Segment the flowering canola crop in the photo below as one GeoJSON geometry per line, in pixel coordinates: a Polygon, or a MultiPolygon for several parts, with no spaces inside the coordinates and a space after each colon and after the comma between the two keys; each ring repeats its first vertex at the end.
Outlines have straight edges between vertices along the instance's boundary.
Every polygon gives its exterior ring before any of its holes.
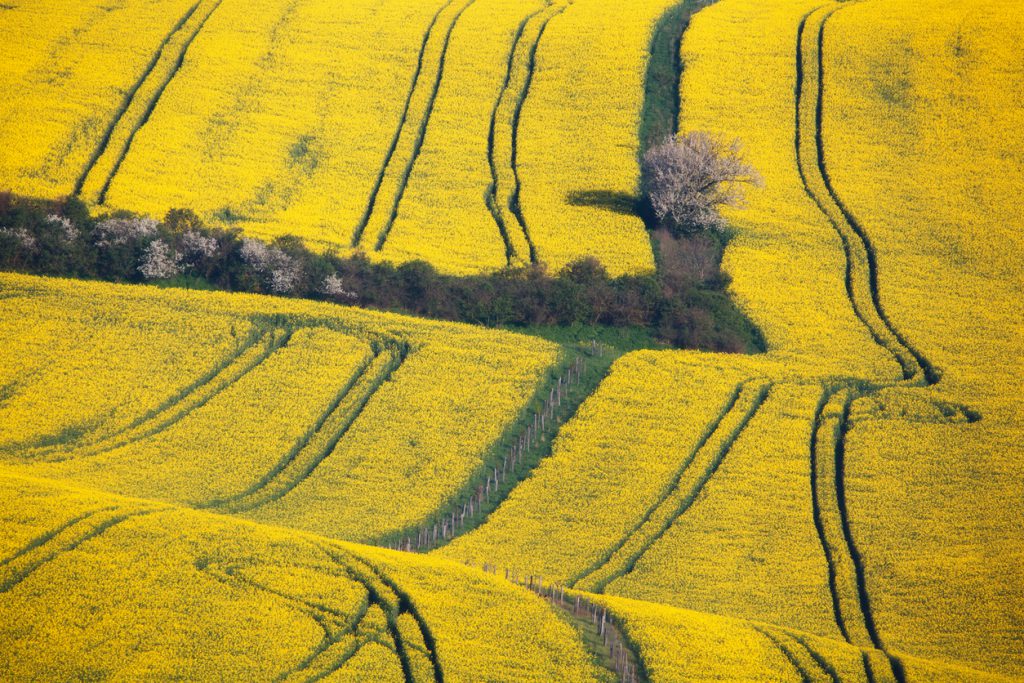
{"type": "Polygon", "coordinates": [[[1024,610],[1018,566],[1024,549],[1019,508],[1003,504],[1021,487],[1021,400],[1008,388],[1022,383],[1019,236],[1013,221],[1020,215],[1021,139],[992,131],[1020,129],[1020,109],[1010,101],[1022,90],[1019,62],[1010,55],[1020,38],[1019,12],[995,0],[967,16],[957,3],[835,3],[723,1],[696,14],[683,38],[682,126],[741,138],[746,156],[767,180],[745,208],[727,213],[736,233],[724,256],[734,295],[766,334],[769,352],[757,358],[738,358],[686,352],[640,352],[623,357],[554,443],[553,455],[478,529],[438,551],[446,557],[507,565],[577,587],[775,625],[864,650],[876,677],[963,680],[1024,673],[1012,626],[1024,610]]]}
{"type": "Polygon", "coordinates": [[[440,561],[349,544],[221,516],[21,477],[0,466],[0,517],[5,531],[0,540],[0,634],[6,674],[15,679],[112,677],[125,679],[364,680],[431,682],[443,678],[454,681],[493,680],[600,680],[574,630],[531,593],[479,571],[440,561]]]}
{"type": "Polygon", "coordinates": [[[161,216],[171,208],[191,208],[208,222],[266,238],[292,233],[316,247],[360,250],[391,261],[426,260],[448,274],[474,274],[535,261],[556,270],[578,257],[595,256],[614,274],[649,272],[655,265],[642,220],[600,205],[600,196],[634,196],[638,185],[637,136],[649,39],[659,17],[672,4],[667,0],[647,0],[626,5],[606,0],[434,0],[356,0],[352,2],[273,0],[256,5],[240,0],[154,3],[130,0],[110,10],[101,3],[16,3],[0,12],[0,87],[15,95],[0,102],[0,189],[49,198],[75,193],[93,205],[161,216]]]}
{"type": "Polygon", "coordinates": [[[0,334],[10,338],[19,363],[3,366],[4,400],[0,405],[0,455],[5,463],[36,476],[72,481],[113,492],[221,510],[348,540],[375,539],[425,522],[485,466],[485,459],[559,357],[556,345],[507,333],[307,302],[253,296],[200,293],[0,275],[0,334]]]}

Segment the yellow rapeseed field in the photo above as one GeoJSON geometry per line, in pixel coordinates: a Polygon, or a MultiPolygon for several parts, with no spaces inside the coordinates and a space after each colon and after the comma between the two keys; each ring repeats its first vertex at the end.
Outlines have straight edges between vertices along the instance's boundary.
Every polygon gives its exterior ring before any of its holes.
{"type": "MultiPolygon", "coordinates": [[[[870,682],[863,663],[864,653],[846,643],[762,622],[730,618],[618,597],[588,595],[600,606],[605,608],[622,623],[626,634],[641,654],[650,680],[654,683],[695,680],[751,680],[789,682],[812,681],[841,681],[853,683],[870,682]]],[[[914,683],[955,683],[1008,681],[1012,679],[957,665],[912,657],[905,657],[905,680],[914,683]]]]}
{"type": "Polygon", "coordinates": [[[255,296],[201,293],[5,275],[0,276],[2,335],[13,337],[20,364],[4,370],[4,399],[0,406],[0,441],[3,461],[33,475],[73,481],[118,493],[211,508],[346,539],[371,540],[424,523],[482,469],[491,448],[532,397],[561,352],[554,344],[513,334],[300,301],[255,296]]]}
{"type": "Polygon", "coordinates": [[[420,37],[435,12],[432,3],[349,3],[276,1],[258,4],[223,0],[189,50],[185,62],[161,97],[148,123],[140,129],[106,199],[109,204],[161,215],[171,206],[188,206],[210,220],[236,225],[260,237],[288,233],[327,244],[348,247],[402,111],[404,91],[416,63],[420,37]]]}
{"type": "Polygon", "coordinates": [[[383,253],[390,260],[425,259],[448,272],[467,273],[503,268],[509,261],[500,230],[481,196],[491,182],[489,122],[506,70],[506,61],[523,15],[542,7],[542,3],[517,0],[476,0],[467,7],[451,34],[441,79],[417,160],[407,181],[406,190],[390,229],[382,226],[390,206],[376,207],[380,218],[369,224],[362,243],[371,249],[384,238],[383,253]]]}
{"type": "Polygon", "coordinates": [[[807,3],[725,0],[696,14],[683,40],[682,127],[738,136],[767,184],[728,216],[737,233],[724,257],[734,294],[766,334],[769,353],[749,360],[685,352],[643,352],[626,356],[555,441],[553,455],[478,529],[439,551],[447,557],[506,565],[580,587],[796,630],[863,649],[877,678],[915,680],[973,680],[1024,673],[1015,624],[1024,609],[1019,566],[1024,547],[1019,506],[1008,503],[1021,488],[1020,401],[1010,388],[1021,384],[1020,237],[1012,226],[1021,213],[1021,137],[993,132],[1019,129],[1021,71],[1011,55],[1022,26],[1006,3],[988,2],[976,16],[955,3],[807,3]]]}
{"type": "MultiPolygon", "coordinates": [[[[432,522],[483,475],[509,427],[522,419],[568,351],[537,337],[303,301],[0,274],[0,678],[397,681],[609,681],[590,628],[570,621],[557,598],[537,596],[508,580],[526,578],[607,610],[653,683],[698,680],[957,682],[1024,680],[1024,511],[1023,304],[1024,131],[1024,13],[1007,0],[721,0],[695,14],[682,39],[681,129],[737,137],[766,184],[725,215],[733,231],[724,259],[732,295],[763,331],[769,350],[759,356],[647,349],[623,355],[555,438],[548,456],[475,526],[424,557],[370,546],[432,522]]],[[[358,0],[342,3],[311,0],[77,3],[13,0],[0,8],[0,69],[0,189],[48,197],[77,193],[94,205],[160,214],[174,205],[193,208],[209,221],[267,238],[293,232],[312,244],[399,262],[420,258],[462,276],[536,261],[556,270],[581,255],[596,255],[613,274],[646,272],[655,266],[642,220],[622,210],[637,193],[637,135],[652,28],[674,3],[663,0],[358,0]]]]}
{"type": "Polygon", "coordinates": [[[0,109],[0,188],[28,195],[57,197],[71,193],[109,128],[109,122],[117,117],[138,77],[148,69],[154,53],[190,12],[195,0],[170,0],[166,2],[124,2],[113,4],[97,0],[69,3],[59,0],[6,3],[0,13],[0,90],[5,93],[0,109]]]}
{"type": "Polygon", "coordinates": [[[13,679],[172,679],[414,681],[536,680],[599,681],[599,676],[574,631],[533,594],[481,571],[427,558],[357,546],[220,516],[14,476],[0,465],[0,520],[5,531],[0,540],[0,635],[4,676],[13,679]]]}
{"type": "Polygon", "coordinates": [[[318,248],[357,249],[390,261],[427,260],[445,273],[470,274],[541,260],[554,270],[581,256],[596,255],[613,274],[649,271],[655,266],[642,220],[615,210],[614,202],[631,202],[637,190],[637,134],[648,45],[655,22],[672,2],[653,0],[628,5],[600,0],[402,0],[346,2],[275,0],[254,5],[238,0],[152,3],[133,0],[108,11],[101,3],[78,3],[71,12],[54,2],[14,4],[0,14],[2,86],[11,95],[0,102],[0,189],[46,198],[76,193],[91,204],[161,216],[170,208],[191,208],[211,223],[267,238],[293,233],[318,248]]]}
{"type": "Polygon", "coordinates": [[[879,628],[895,646],[925,656],[950,656],[982,668],[1023,675],[1018,619],[1024,607],[1020,568],[1024,559],[1024,513],[1020,507],[1023,411],[1019,391],[1024,382],[1024,317],[1020,219],[1024,214],[1020,189],[1024,184],[1024,116],[1019,97],[1024,90],[1024,66],[1018,56],[1024,33],[1024,18],[1015,3],[988,0],[974,4],[967,14],[959,3],[936,0],[929,2],[864,3],[844,8],[825,23],[824,37],[825,94],[823,132],[828,167],[841,198],[870,235],[877,251],[884,305],[908,337],[917,340],[943,375],[928,394],[936,400],[964,402],[982,418],[975,425],[943,424],[934,410],[921,410],[919,394],[895,391],[855,404],[848,459],[853,530],[865,545],[865,562],[879,628]],[[901,414],[918,415],[914,420],[890,419],[901,414]],[[870,36],[887,35],[885,46],[870,36]]]}

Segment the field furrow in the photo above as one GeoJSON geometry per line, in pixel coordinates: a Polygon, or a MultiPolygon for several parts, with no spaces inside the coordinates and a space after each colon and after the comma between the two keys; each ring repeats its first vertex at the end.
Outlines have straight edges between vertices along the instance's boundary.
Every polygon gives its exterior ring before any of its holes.
{"type": "Polygon", "coordinates": [[[407,106],[394,139],[393,148],[387,156],[377,185],[371,193],[367,206],[366,219],[356,228],[353,246],[372,247],[377,252],[383,248],[396,218],[411,175],[419,157],[444,75],[446,61],[453,31],[463,14],[476,0],[456,0],[445,5],[426,34],[417,69],[407,102],[407,106]]]}
{"type": "Polygon", "coordinates": [[[754,629],[772,643],[783,655],[799,676],[802,683],[815,683],[822,680],[814,675],[814,669],[808,666],[808,662],[801,656],[802,654],[785,638],[781,635],[777,634],[766,628],[755,626],[754,629]]]}
{"type": "Polygon", "coordinates": [[[276,351],[287,345],[292,331],[283,329],[257,330],[243,343],[231,357],[220,363],[214,372],[187,388],[154,411],[137,419],[125,427],[95,440],[88,440],[36,451],[30,450],[22,452],[25,457],[45,462],[60,462],[75,458],[96,456],[154,436],[176,424],[254,371],[276,351]]]}
{"type": "Polygon", "coordinates": [[[378,389],[401,365],[407,351],[396,345],[376,353],[361,364],[307,436],[293,447],[275,466],[254,485],[243,492],[227,498],[212,501],[204,506],[231,513],[248,512],[286,495],[313,473],[317,467],[338,445],[378,389]]]}
{"type": "Polygon", "coordinates": [[[846,263],[845,275],[847,294],[854,311],[870,332],[875,342],[887,350],[900,365],[905,382],[933,385],[940,378],[928,360],[908,343],[892,324],[882,306],[879,292],[877,259],[868,235],[841,201],[831,181],[826,165],[822,132],[825,82],[823,55],[824,34],[828,19],[840,8],[828,4],[805,16],[800,23],[797,40],[796,129],[795,139],[799,170],[806,191],[837,232],[842,242],[846,263]]]}
{"type": "Polygon", "coordinates": [[[521,184],[518,165],[518,142],[521,119],[537,64],[537,54],[544,34],[550,21],[567,9],[569,2],[549,2],[548,6],[528,16],[520,27],[510,52],[505,80],[491,117],[488,145],[488,157],[492,178],[487,194],[487,202],[501,233],[505,239],[510,265],[537,261],[536,248],[531,239],[528,226],[520,204],[521,184]]]}
{"type": "MultiPolygon", "coordinates": [[[[505,129],[509,120],[508,110],[515,101],[512,94],[516,90],[512,80],[522,72],[516,67],[524,62],[524,53],[530,50],[531,43],[527,31],[537,17],[542,15],[548,7],[543,7],[525,16],[516,30],[508,56],[504,78],[490,118],[487,143],[487,156],[491,179],[485,196],[485,200],[505,244],[506,256],[509,265],[520,263],[528,256],[532,262],[533,257],[524,226],[520,225],[520,230],[511,232],[507,202],[498,201],[499,187],[503,177],[511,168],[512,144],[505,129]],[[501,136],[499,141],[499,122],[503,122],[501,136]]],[[[522,88],[519,88],[519,98],[523,97],[522,88]]]]}
{"type": "Polygon", "coordinates": [[[222,0],[201,0],[190,7],[159,45],[146,69],[128,91],[91,157],[75,183],[73,193],[91,202],[103,204],[107,190],[129,150],[135,134],[148,119],[170,81],[181,67],[189,47],[222,0]]]}
{"type": "Polygon", "coordinates": [[[359,577],[369,594],[371,603],[383,609],[387,622],[387,629],[401,664],[406,683],[426,683],[430,681],[443,683],[444,678],[434,646],[434,640],[428,624],[410,598],[385,572],[369,561],[344,554],[339,550],[324,544],[321,549],[335,562],[345,566],[355,576],[359,577]],[[429,678],[418,676],[422,669],[414,666],[398,620],[404,615],[411,619],[417,632],[415,643],[423,647],[430,663],[429,678]],[[380,591],[377,586],[383,586],[386,590],[380,591]]]}
{"type": "Polygon", "coordinates": [[[217,563],[202,564],[201,570],[209,576],[229,586],[254,590],[286,605],[312,620],[322,631],[323,637],[307,655],[293,667],[278,675],[277,681],[317,680],[342,667],[357,651],[362,640],[357,633],[371,606],[366,594],[354,589],[359,583],[346,573],[339,573],[332,567],[316,565],[268,565],[255,560],[234,560],[217,563]],[[314,597],[302,595],[304,589],[295,587],[295,579],[304,579],[308,585],[316,583],[335,588],[332,595],[314,597]]]}
{"type": "Polygon", "coordinates": [[[689,508],[696,501],[707,482],[712,478],[736,441],[768,397],[771,384],[763,381],[750,381],[737,387],[719,419],[712,423],[685,461],[662,497],[646,512],[638,525],[614,547],[605,561],[570,582],[573,587],[594,592],[603,592],[609,583],[630,573],[642,557],[689,508]]]}
{"type": "Polygon", "coordinates": [[[40,568],[62,555],[73,551],[86,542],[99,537],[113,527],[133,517],[151,512],[144,508],[135,510],[114,507],[102,509],[80,516],[36,539],[32,543],[0,562],[0,594],[10,591],[40,568]]]}

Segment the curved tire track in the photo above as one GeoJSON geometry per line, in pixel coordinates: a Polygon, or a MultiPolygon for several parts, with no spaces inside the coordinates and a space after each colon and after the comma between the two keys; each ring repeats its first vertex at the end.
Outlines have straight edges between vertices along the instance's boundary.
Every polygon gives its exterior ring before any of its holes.
{"type": "Polygon", "coordinates": [[[685,513],[691,508],[741,435],[768,398],[772,386],[770,382],[753,380],[742,384],[738,394],[734,393],[720,417],[711,425],[682,468],[678,480],[674,480],[668,490],[648,512],[647,519],[623,538],[611,554],[596,567],[569,582],[570,587],[601,593],[611,582],[632,572],[638,562],[685,513]],[[705,467],[687,483],[685,496],[682,479],[700,455],[705,467]],[[727,433],[723,433],[727,421],[735,421],[727,433]],[[711,445],[711,438],[721,438],[721,444],[711,445]],[[651,528],[647,534],[641,533],[645,526],[651,528]]]}
{"type": "MultiPolygon", "coordinates": [[[[113,181],[130,151],[136,135],[146,125],[164,93],[176,76],[183,65],[190,47],[204,28],[207,22],[220,6],[223,0],[215,0],[209,10],[197,23],[194,29],[183,42],[177,55],[167,74],[157,87],[147,103],[139,119],[134,123],[115,159],[97,195],[97,204],[105,204],[108,192],[113,181]]],[[[149,69],[130,92],[120,113],[109,129],[89,166],[85,169],[76,186],[76,194],[79,194],[98,163],[105,153],[116,129],[122,122],[124,116],[132,105],[138,92],[155,73],[155,68],[161,60],[168,43],[184,26],[202,3],[200,1],[167,38],[158,51],[149,69]]]]}
{"type": "Polygon", "coordinates": [[[303,440],[252,487],[231,497],[216,500],[199,506],[205,508],[215,508],[228,513],[249,512],[285,496],[306,480],[335,449],[361,414],[376,392],[402,366],[408,351],[396,345],[376,354],[369,362],[362,365],[336,396],[332,403],[303,440]],[[324,435],[325,426],[331,430],[330,436],[324,435]],[[371,371],[379,364],[375,375],[371,371]]]}
{"type": "Polygon", "coordinates": [[[106,151],[114,133],[142,86],[151,75],[160,61],[164,51],[172,39],[184,26],[191,18],[202,4],[200,0],[189,8],[186,12],[171,29],[158,46],[153,56],[141,75],[129,90],[123,99],[120,107],[109,124],[102,138],[74,184],[72,194],[76,196],[80,195],[88,177],[99,160],[106,151]]]}
{"type": "Polygon", "coordinates": [[[514,259],[526,256],[517,252],[513,243],[519,241],[519,234],[514,239],[509,232],[510,221],[506,216],[506,211],[511,214],[526,245],[529,261],[535,264],[538,260],[536,248],[532,240],[525,216],[522,210],[520,200],[522,186],[518,163],[519,133],[522,114],[529,95],[536,69],[539,47],[550,22],[568,9],[570,2],[555,6],[550,0],[548,6],[528,16],[521,26],[509,56],[505,81],[495,105],[490,124],[488,143],[488,159],[493,180],[484,198],[505,241],[510,266],[514,259]],[[495,159],[496,133],[498,118],[510,103],[512,108],[508,115],[509,137],[507,144],[509,155],[507,159],[502,159],[502,164],[511,174],[512,186],[505,193],[495,159]],[[525,52],[519,52],[524,45],[521,39],[529,23],[537,17],[541,17],[536,34],[525,46],[525,52]],[[520,85],[513,100],[511,86],[515,68],[517,62],[525,58],[520,85]]]}
{"type": "Polygon", "coordinates": [[[536,17],[548,9],[550,4],[529,14],[520,22],[514,35],[508,58],[503,82],[491,114],[487,146],[487,157],[492,180],[485,194],[485,202],[494,219],[505,246],[507,263],[511,266],[519,254],[508,231],[508,224],[497,201],[497,191],[500,181],[495,153],[498,118],[510,88],[517,56],[528,24],[536,17]]]}
{"type": "MultiPolygon", "coordinates": [[[[356,654],[365,641],[354,635],[373,604],[368,598],[354,614],[350,614],[336,607],[306,599],[244,575],[244,569],[264,567],[269,564],[253,559],[241,561],[197,565],[198,569],[212,578],[233,588],[244,587],[262,592],[280,601],[309,618],[320,628],[323,634],[321,639],[300,662],[277,676],[276,681],[302,680],[307,681],[319,680],[342,668],[349,659],[356,654]],[[350,636],[353,642],[346,642],[350,636]]],[[[347,573],[340,574],[318,566],[285,564],[275,565],[287,569],[299,567],[309,569],[332,576],[350,580],[354,579],[347,573]]]]}
{"type": "Polygon", "coordinates": [[[769,629],[754,625],[753,629],[760,634],[771,643],[771,645],[783,655],[793,669],[800,676],[802,683],[814,683],[814,678],[803,664],[800,659],[788,644],[784,642],[782,638],[772,633],[769,629]]]}
{"type": "Polygon", "coordinates": [[[388,150],[362,219],[353,232],[352,246],[357,247],[364,241],[366,230],[376,234],[374,250],[381,251],[397,216],[410,177],[420,154],[443,78],[448,51],[454,29],[463,14],[476,0],[466,0],[453,15],[439,46],[436,73],[427,95],[418,124],[413,128],[409,119],[417,95],[421,90],[421,78],[426,67],[427,54],[433,42],[437,26],[444,12],[453,6],[454,0],[447,0],[434,16],[424,36],[412,82],[396,133],[388,150]],[[393,167],[400,164],[399,149],[408,146],[408,156],[400,170],[393,167]],[[384,193],[390,205],[385,216],[378,205],[384,193]]]}
{"type": "MultiPolygon", "coordinates": [[[[877,344],[886,350],[902,368],[903,380],[887,386],[928,387],[938,383],[942,375],[897,329],[881,305],[877,256],[868,234],[840,198],[827,170],[823,131],[825,86],[824,54],[827,23],[843,6],[825,5],[807,14],[799,24],[796,43],[795,140],[798,170],[806,192],[836,230],[842,242],[846,261],[845,283],[850,304],[877,344]],[[808,110],[807,97],[813,97],[813,110],[808,110]],[[806,136],[807,128],[813,129],[813,137],[806,136]]],[[[866,674],[870,680],[906,681],[902,662],[886,650],[878,632],[871,609],[864,562],[853,536],[845,490],[845,457],[852,405],[858,400],[876,393],[885,386],[867,387],[850,380],[843,388],[827,390],[816,414],[811,446],[812,484],[816,527],[829,568],[829,582],[837,624],[848,642],[863,648],[866,674]],[[829,447],[822,448],[823,437],[829,439],[829,447]],[[826,404],[831,404],[830,415],[826,415],[826,404]]],[[[977,421],[981,416],[959,405],[946,420],[977,421]]],[[[948,411],[941,402],[934,401],[944,416],[948,411]]]]}
{"type": "Polygon", "coordinates": [[[434,29],[442,13],[451,5],[454,0],[446,0],[436,12],[427,28],[422,40],[417,62],[398,126],[387,151],[382,165],[370,194],[363,216],[353,232],[352,247],[358,247],[361,241],[363,233],[372,215],[388,169],[396,152],[409,115],[413,98],[416,92],[418,83],[423,70],[426,52],[434,29]]]}
{"type": "Polygon", "coordinates": [[[114,527],[134,517],[155,512],[155,508],[131,510],[113,507],[92,511],[79,516],[35,539],[0,563],[0,593],[8,592],[32,575],[35,571],[64,554],[74,551],[85,542],[99,537],[114,527]]]}
{"type": "Polygon", "coordinates": [[[824,35],[828,20],[842,8],[823,6],[805,15],[800,22],[797,33],[795,103],[796,118],[795,139],[797,167],[805,191],[834,228],[842,242],[846,261],[845,282],[847,294],[855,313],[868,330],[875,342],[889,353],[901,367],[904,380],[916,384],[932,385],[938,382],[940,375],[926,358],[910,344],[894,326],[882,307],[879,291],[877,257],[867,233],[841,201],[827,171],[822,127],[824,115],[824,35]],[[813,109],[808,108],[805,90],[812,90],[813,109]],[[813,130],[812,136],[806,133],[807,129],[813,130]]]}
{"type": "Polygon", "coordinates": [[[244,345],[231,361],[216,370],[214,374],[187,388],[163,406],[134,422],[128,426],[89,444],[78,446],[74,444],[48,449],[41,453],[26,452],[23,456],[46,462],[62,462],[73,459],[96,456],[151,437],[173,426],[257,369],[276,352],[288,344],[293,332],[290,328],[257,335],[251,344],[244,345]],[[261,342],[269,337],[265,348],[251,359],[245,357],[261,342]]]}
{"type": "Polygon", "coordinates": [[[436,642],[428,624],[408,594],[404,591],[384,572],[368,560],[345,553],[326,544],[322,544],[319,548],[333,561],[347,568],[351,575],[366,586],[372,601],[382,606],[388,619],[388,627],[399,657],[407,683],[416,683],[404,641],[397,623],[398,617],[407,613],[417,625],[428,658],[431,663],[434,683],[444,683],[444,676],[437,652],[436,642]],[[377,582],[396,597],[394,605],[376,587],[377,582]]]}

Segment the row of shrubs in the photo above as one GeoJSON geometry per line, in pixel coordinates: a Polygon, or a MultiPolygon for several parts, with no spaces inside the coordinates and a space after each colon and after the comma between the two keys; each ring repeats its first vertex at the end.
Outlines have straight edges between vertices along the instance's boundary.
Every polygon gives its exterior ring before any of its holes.
{"type": "Polygon", "coordinates": [[[553,274],[540,265],[468,277],[442,275],[426,262],[416,261],[398,265],[372,261],[362,254],[314,253],[295,237],[280,237],[269,243],[244,236],[238,231],[207,227],[191,210],[171,210],[162,221],[121,212],[95,216],[76,198],[53,203],[0,193],[0,268],[25,273],[126,282],[151,282],[181,286],[293,296],[497,327],[596,325],[646,328],[651,336],[674,347],[751,353],[764,347],[759,333],[730,301],[725,291],[728,279],[716,266],[713,273],[610,277],[595,259],[582,259],[553,274]]]}

